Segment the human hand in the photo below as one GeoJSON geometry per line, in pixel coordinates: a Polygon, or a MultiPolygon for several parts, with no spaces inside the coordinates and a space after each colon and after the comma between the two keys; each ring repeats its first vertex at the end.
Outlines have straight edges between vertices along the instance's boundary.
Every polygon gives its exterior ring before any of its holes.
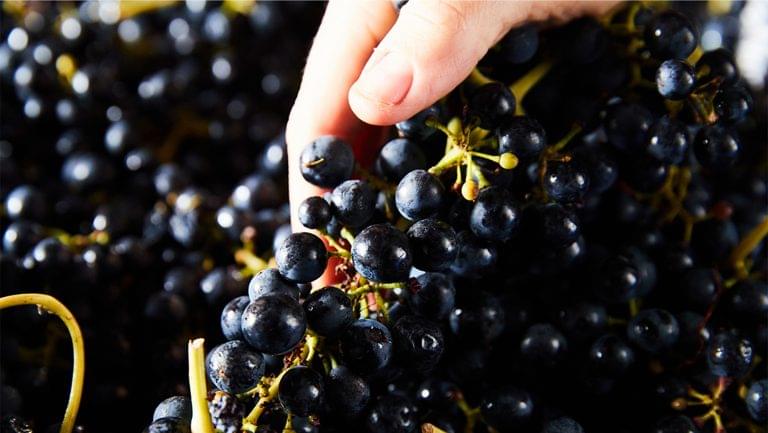
{"type": "Polygon", "coordinates": [[[371,159],[387,131],[374,125],[390,125],[413,116],[447,94],[467,77],[486,52],[512,28],[527,22],[561,22],[584,14],[602,14],[618,1],[498,1],[410,0],[398,14],[391,1],[381,0],[352,1],[332,0],[328,5],[308,58],[301,86],[289,119],[286,133],[289,161],[289,181],[292,222],[295,231],[303,230],[296,216],[297,207],[306,197],[322,194],[321,190],[305,181],[299,170],[298,161],[305,144],[322,135],[336,135],[354,146],[357,160],[364,163],[371,159]]]}

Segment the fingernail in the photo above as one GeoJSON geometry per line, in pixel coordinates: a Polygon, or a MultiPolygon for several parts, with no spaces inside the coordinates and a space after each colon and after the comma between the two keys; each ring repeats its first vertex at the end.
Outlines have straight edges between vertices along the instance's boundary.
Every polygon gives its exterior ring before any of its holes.
{"type": "Polygon", "coordinates": [[[354,85],[354,89],[368,99],[380,104],[395,105],[401,102],[407,94],[412,84],[413,74],[411,64],[405,56],[395,51],[389,51],[380,56],[375,53],[363,70],[362,74],[354,85]]]}

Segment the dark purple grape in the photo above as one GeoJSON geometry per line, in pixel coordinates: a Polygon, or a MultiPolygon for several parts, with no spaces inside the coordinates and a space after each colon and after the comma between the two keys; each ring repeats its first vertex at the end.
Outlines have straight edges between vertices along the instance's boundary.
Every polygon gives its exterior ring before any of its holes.
{"type": "Polygon", "coordinates": [[[470,228],[475,235],[484,240],[503,242],[512,237],[519,224],[519,212],[517,204],[513,201],[511,196],[503,187],[491,186],[480,191],[470,214],[470,228]]]}
{"type": "Polygon", "coordinates": [[[741,145],[739,139],[729,130],[721,126],[705,126],[700,129],[695,138],[693,144],[693,149],[699,163],[704,167],[710,170],[717,171],[723,171],[734,165],[739,157],[741,145]]]}
{"type": "Polygon", "coordinates": [[[561,362],[567,354],[567,342],[565,337],[553,326],[549,324],[535,324],[526,331],[520,344],[520,351],[523,358],[532,364],[537,365],[553,366],[561,362]]]}
{"type": "Polygon", "coordinates": [[[720,377],[739,378],[747,373],[752,362],[753,354],[753,348],[750,341],[731,332],[725,331],[714,336],[711,340],[707,349],[707,363],[712,374],[720,377]]]}
{"type": "Polygon", "coordinates": [[[768,379],[763,379],[752,383],[747,392],[745,399],[748,412],[753,420],[759,423],[765,423],[768,418],[768,379]]]}
{"type": "Polygon", "coordinates": [[[469,231],[463,231],[457,234],[457,242],[458,252],[456,258],[451,266],[451,271],[460,276],[476,278],[485,273],[492,271],[496,266],[498,258],[498,252],[494,246],[486,242],[479,239],[469,231]]]}
{"type": "Polygon", "coordinates": [[[342,224],[351,227],[361,227],[370,220],[374,213],[376,202],[376,195],[374,191],[367,182],[358,180],[348,180],[337,186],[333,191],[331,197],[331,203],[334,217],[342,224]]]}
{"type": "Polygon", "coordinates": [[[538,157],[547,145],[546,133],[542,126],[534,119],[528,116],[516,116],[508,121],[503,123],[496,132],[499,149],[499,154],[510,152],[523,161],[533,160],[538,157]]]}
{"type": "Polygon", "coordinates": [[[687,154],[690,138],[686,128],[684,124],[668,116],[663,116],[656,121],[648,132],[648,138],[646,144],[646,153],[653,158],[666,164],[679,164],[684,161],[687,154]]]}
{"type": "Polygon", "coordinates": [[[670,10],[657,13],[645,27],[644,34],[645,43],[653,56],[659,60],[676,59],[685,59],[693,52],[698,42],[698,35],[693,25],[685,16],[678,12],[670,10]]]}
{"type": "Polygon", "coordinates": [[[699,59],[696,64],[696,72],[698,79],[701,83],[708,83],[714,79],[720,79],[724,85],[732,85],[738,80],[739,76],[738,69],[732,54],[727,50],[723,48],[719,48],[714,50],[705,52],[699,59]]]}
{"type": "Polygon", "coordinates": [[[639,104],[622,102],[609,107],[605,121],[605,130],[609,143],[618,149],[631,154],[639,154],[644,147],[646,139],[646,135],[653,123],[653,117],[650,111],[646,108],[639,104]]]}
{"type": "Polygon", "coordinates": [[[568,161],[549,161],[542,180],[542,187],[550,199],[560,203],[572,203],[581,200],[586,193],[589,187],[589,178],[587,173],[581,163],[575,160],[568,161]]]}
{"type": "Polygon", "coordinates": [[[455,259],[458,252],[456,233],[450,225],[442,221],[429,218],[417,222],[408,229],[407,234],[413,257],[413,265],[417,268],[429,272],[447,271],[455,259]]]}
{"type": "Polygon", "coordinates": [[[659,67],[656,73],[656,84],[660,95],[666,99],[673,100],[680,100],[686,98],[692,91],[696,82],[694,69],[691,65],[684,61],[674,59],[670,59],[663,62],[659,67]]]}
{"type": "Polygon", "coordinates": [[[440,321],[448,317],[454,306],[455,302],[455,288],[452,279],[444,274],[438,273],[424,273],[415,279],[410,281],[403,291],[403,298],[410,309],[416,314],[436,321],[440,321]]]}
{"type": "Polygon", "coordinates": [[[217,388],[229,393],[238,394],[254,388],[259,382],[264,373],[265,364],[262,355],[251,348],[245,342],[235,340],[220,345],[211,350],[206,359],[206,366],[208,377],[217,388]]]}
{"type": "Polygon", "coordinates": [[[250,302],[249,297],[247,296],[240,296],[230,301],[223,309],[220,320],[222,332],[225,338],[229,340],[242,340],[243,336],[241,326],[241,320],[243,312],[250,302]]]}
{"type": "Polygon", "coordinates": [[[618,377],[622,375],[631,367],[635,360],[634,351],[620,338],[612,334],[608,334],[596,340],[592,345],[589,352],[589,365],[593,372],[602,375],[610,377],[618,377]]]}
{"type": "Polygon", "coordinates": [[[5,211],[7,216],[13,220],[23,219],[40,222],[45,216],[47,207],[45,198],[42,192],[33,186],[29,185],[22,185],[13,189],[5,198],[5,211]]]}
{"type": "Polygon", "coordinates": [[[306,199],[301,203],[298,209],[298,217],[300,222],[306,227],[312,229],[320,229],[329,223],[332,216],[332,211],[329,203],[321,197],[314,196],[306,199]]]}
{"type": "Polygon", "coordinates": [[[480,407],[480,411],[485,422],[490,426],[501,431],[510,431],[521,426],[532,418],[534,409],[534,404],[532,399],[528,392],[522,389],[508,386],[509,387],[496,388],[489,391],[484,394],[480,407]]]}
{"type": "Polygon", "coordinates": [[[478,119],[482,128],[491,130],[501,125],[515,114],[516,102],[515,96],[504,84],[497,82],[492,82],[482,86],[475,90],[471,97],[468,105],[469,113],[478,119]]]}
{"type": "Polygon", "coordinates": [[[388,365],[393,352],[392,336],[386,326],[374,320],[362,319],[354,322],[343,331],[339,339],[341,352],[345,365],[354,371],[363,374],[372,374],[388,365]]]}
{"type": "Polygon", "coordinates": [[[182,419],[191,422],[192,416],[192,409],[191,400],[185,396],[173,396],[164,400],[156,406],[153,415],[153,422],[162,418],[173,417],[182,419]]]}
{"type": "Polygon", "coordinates": [[[368,227],[356,236],[352,245],[352,257],[355,268],[359,273],[368,279],[377,282],[389,282],[404,281],[408,276],[412,263],[412,258],[407,238],[403,232],[388,224],[376,224],[368,227]]]}
{"type": "Polygon", "coordinates": [[[309,328],[322,336],[334,337],[353,321],[352,308],[350,300],[346,293],[335,287],[324,287],[324,288],[311,292],[304,302],[303,306],[309,328]]]}
{"type": "Polygon", "coordinates": [[[419,316],[404,316],[397,320],[392,329],[395,354],[400,364],[407,368],[416,370],[420,372],[428,372],[437,365],[445,349],[445,344],[441,328],[430,320],[419,316]]]}
{"type": "Polygon", "coordinates": [[[269,268],[261,271],[252,277],[248,285],[248,296],[252,302],[263,296],[273,294],[281,294],[289,296],[297,300],[299,296],[298,286],[282,277],[276,268],[269,268]]]}
{"type": "Polygon", "coordinates": [[[672,347],[677,341],[680,331],[677,321],[673,315],[666,311],[661,309],[647,309],[639,312],[630,322],[627,327],[627,336],[630,341],[642,349],[651,352],[659,352],[664,349],[672,347]]]}
{"type": "Polygon", "coordinates": [[[745,89],[739,86],[734,86],[718,90],[713,100],[714,109],[719,121],[723,122],[734,123],[740,122],[746,119],[752,108],[753,103],[751,94],[745,89]]]}
{"type": "Polygon", "coordinates": [[[435,104],[427,108],[408,119],[397,123],[396,127],[399,134],[402,137],[419,140],[425,140],[434,134],[438,130],[426,125],[426,121],[431,118],[437,120],[439,120],[441,116],[441,110],[439,105],[435,104]]]}
{"type": "Polygon", "coordinates": [[[324,389],[322,376],[310,368],[303,366],[296,366],[287,370],[283,375],[279,384],[278,397],[282,406],[288,413],[302,417],[308,416],[317,412],[323,403],[324,389]]]}
{"type": "Polygon", "coordinates": [[[306,327],[306,320],[303,309],[295,299],[284,295],[273,295],[262,296],[248,305],[244,311],[241,319],[243,336],[245,340],[258,351],[267,354],[274,355],[286,353],[296,346],[303,338],[306,327]]]}
{"type": "Polygon", "coordinates": [[[321,239],[314,235],[309,233],[295,233],[288,236],[276,252],[275,257],[277,264],[277,268],[281,276],[293,282],[304,283],[312,282],[321,276],[325,270],[328,258],[328,254],[325,245],[321,239]]]}
{"type": "Polygon", "coordinates": [[[380,396],[371,406],[367,411],[364,422],[367,431],[371,433],[414,433],[419,427],[419,419],[416,407],[410,399],[396,394],[380,396]]]}
{"type": "Polygon", "coordinates": [[[354,169],[354,156],[351,146],[337,137],[329,136],[322,136],[309,143],[302,151],[299,162],[302,175],[307,182],[320,187],[333,188],[351,177],[354,169]]]}
{"type": "Polygon", "coordinates": [[[144,431],[144,433],[190,433],[191,431],[189,422],[180,418],[170,417],[162,418],[153,421],[144,431]]]}
{"type": "Polygon", "coordinates": [[[480,292],[464,302],[458,303],[449,316],[449,323],[451,331],[462,340],[467,341],[490,341],[498,337],[504,331],[505,315],[504,310],[495,296],[484,292],[480,292]]]}
{"type": "Polygon", "coordinates": [[[395,204],[400,214],[410,221],[414,221],[434,216],[437,213],[441,206],[445,189],[439,179],[425,170],[419,169],[410,172],[403,177],[398,184],[395,193],[395,204]]]}
{"type": "Polygon", "coordinates": [[[584,429],[578,422],[571,418],[565,417],[561,417],[548,421],[545,423],[541,433],[584,433],[584,429]]]}
{"type": "Polygon", "coordinates": [[[347,368],[342,366],[332,369],[326,378],[324,387],[326,400],[333,414],[345,418],[355,418],[361,414],[371,398],[371,390],[366,380],[352,372],[347,368]]]}
{"type": "Polygon", "coordinates": [[[405,138],[396,138],[386,143],[381,149],[375,164],[376,169],[388,182],[398,182],[407,174],[412,171],[426,167],[426,158],[416,141],[405,138]]]}

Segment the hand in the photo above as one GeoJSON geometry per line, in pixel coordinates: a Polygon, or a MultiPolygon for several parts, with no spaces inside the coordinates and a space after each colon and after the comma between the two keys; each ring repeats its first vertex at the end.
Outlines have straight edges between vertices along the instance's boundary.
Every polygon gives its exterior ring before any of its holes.
{"type": "Polygon", "coordinates": [[[584,14],[602,14],[618,1],[498,1],[410,0],[398,14],[390,0],[331,0],[328,6],[310,52],[298,96],[290,115],[286,133],[288,148],[291,213],[294,230],[303,230],[296,217],[296,209],[304,198],[323,192],[306,182],[299,172],[298,158],[305,145],[320,135],[336,135],[346,140],[354,146],[357,159],[363,163],[371,158],[385,137],[386,129],[373,125],[390,125],[414,115],[447,94],[467,77],[489,48],[499,41],[509,29],[527,22],[562,21],[584,14]]]}

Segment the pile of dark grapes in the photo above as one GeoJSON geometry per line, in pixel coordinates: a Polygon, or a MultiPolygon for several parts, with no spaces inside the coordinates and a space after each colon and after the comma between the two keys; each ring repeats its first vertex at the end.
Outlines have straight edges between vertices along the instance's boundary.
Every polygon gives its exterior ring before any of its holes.
{"type": "MultiPolygon", "coordinates": [[[[147,433],[171,432],[566,433],[765,433],[768,420],[768,179],[765,98],[744,84],[729,48],[736,39],[724,34],[725,47],[703,53],[698,35],[706,4],[683,4],[679,12],[662,4],[626,3],[604,19],[583,18],[546,31],[530,25],[511,31],[482,61],[467,80],[435,105],[394,127],[369,168],[355,162],[353,148],[339,137],[323,136],[306,145],[297,164],[305,180],[329,191],[298,204],[298,219],[308,232],[293,233],[286,227],[284,146],[278,141],[253,149],[253,132],[271,128],[260,114],[247,129],[245,117],[232,116],[232,101],[254,101],[253,75],[226,84],[210,83],[219,93],[205,97],[206,80],[178,83],[172,70],[161,78],[137,78],[125,89],[139,89],[139,99],[100,94],[100,88],[126,72],[94,80],[85,67],[52,71],[76,91],[76,75],[90,80],[86,97],[69,95],[87,114],[74,130],[102,137],[72,139],[46,152],[37,145],[14,144],[61,131],[28,131],[28,106],[36,95],[46,108],[61,105],[44,90],[19,94],[18,73],[28,48],[35,69],[34,43],[20,51],[12,29],[4,44],[15,63],[3,70],[3,98],[17,98],[2,123],[4,178],[36,180],[4,184],[3,294],[43,288],[66,302],[91,333],[90,347],[110,344],[88,359],[91,412],[99,403],[99,387],[112,391],[158,367],[175,380],[141,384],[143,395],[165,392],[152,417],[139,416],[147,433]],[[191,336],[206,336],[206,356],[198,339],[189,345],[189,366],[183,344],[191,336]],[[99,129],[93,119],[103,123],[115,106],[122,116],[99,129]],[[185,142],[151,140],[161,130],[185,142]],[[130,127],[130,115],[132,109],[146,125],[130,127]],[[189,367],[189,389],[179,382],[189,367]],[[143,316],[125,318],[138,305],[143,316]],[[221,329],[207,329],[213,315],[221,329]]],[[[3,402],[35,389],[27,379],[29,356],[59,358],[37,327],[49,322],[23,310],[4,313],[3,370],[3,402]]],[[[85,427],[112,432],[123,411],[118,404],[82,420],[85,427]]],[[[229,65],[265,59],[237,53],[236,23],[245,16],[232,12],[229,65]]],[[[216,42],[200,37],[208,55],[190,58],[216,74],[216,42]]],[[[147,17],[171,36],[172,14],[190,14],[181,8],[147,17]]],[[[22,432],[27,406],[4,417],[3,429],[22,432]]],[[[189,19],[206,36],[209,21],[189,19]]],[[[247,31],[257,33],[264,21],[255,19],[247,31]]],[[[57,107],[44,112],[63,124],[57,107]]],[[[723,16],[735,18],[738,4],[723,16]]]]}
{"type": "MultiPolygon", "coordinates": [[[[302,66],[323,5],[306,3],[246,2],[100,2],[82,2],[3,2],[0,16],[0,216],[2,296],[24,292],[49,292],[69,307],[83,329],[87,359],[84,397],[78,422],[92,432],[137,432],[143,429],[154,406],[167,395],[188,393],[185,344],[191,336],[219,334],[218,318],[211,314],[246,289],[252,266],[265,266],[258,257],[270,258],[275,234],[288,232],[286,154],[281,132],[297,89],[302,66]]],[[[2,432],[27,430],[9,427],[26,419],[35,431],[47,431],[63,414],[72,365],[67,333],[57,318],[28,307],[3,311],[0,367],[2,432]]]]}

